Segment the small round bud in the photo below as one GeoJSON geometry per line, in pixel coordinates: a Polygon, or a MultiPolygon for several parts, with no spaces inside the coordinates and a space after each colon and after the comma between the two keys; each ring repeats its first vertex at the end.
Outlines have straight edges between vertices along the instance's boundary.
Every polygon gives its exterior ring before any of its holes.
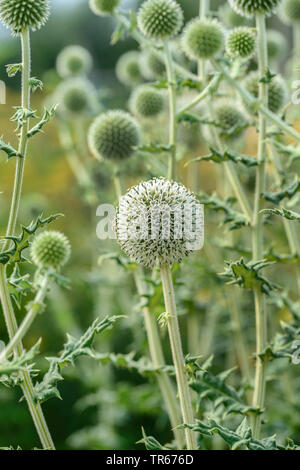
{"type": "Polygon", "coordinates": [[[92,59],[91,55],[88,50],[80,46],[74,45],[65,48],[61,51],[57,58],[56,66],[59,77],[66,78],[72,76],[88,74],[92,67],[92,59]]]}
{"type": "Polygon", "coordinates": [[[35,238],[31,246],[31,256],[34,263],[40,268],[51,268],[55,270],[59,270],[62,266],[66,264],[70,257],[71,251],[71,247],[69,241],[65,235],[57,231],[44,231],[35,238]]]}
{"type": "Polygon", "coordinates": [[[140,117],[145,118],[150,118],[155,116],[162,112],[164,108],[164,98],[161,92],[150,86],[144,85],[136,90],[132,95],[130,99],[130,107],[134,114],[136,114],[140,117]]]}
{"type": "Polygon", "coordinates": [[[229,3],[234,10],[241,15],[248,17],[252,17],[257,13],[264,14],[269,16],[274,13],[281,2],[281,0],[229,0],[229,3]]]}
{"type": "Polygon", "coordinates": [[[290,23],[299,23],[300,21],[300,0],[285,0],[285,1],[283,5],[283,14],[286,20],[290,23]]]}
{"type": "Polygon", "coordinates": [[[215,113],[216,119],[220,127],[218,130],[219,134],[225,139],[234,139],[240,137],[244,133],[246,120],[244,114],[237,108],[236,104],[224,102],[217,105],[215,109],[215,113]]]}
{"type": "MultiPolygon", "coordinates": [[[[268,107],[273,113],[277,113],[283,107],[286,102],[287,98],[287,89],[286,85],[281,76],[278,75],[272,79],[272,80],[268,85],[268,107]]],[[[245,81],[245,88],[257,99],[259,95],[259,76],[258,72],[252,72],[245,81]]]]}
{"type": "Polygon", "coordinates": [[[12,30],[14,34],[18,34],[28,28],[34,31],[41,28],[45,24],[48,19],[50,11],[50,4],[49,0],[0,0],[0,19],[6,27],[12,30]]]}
{"type": "Polygon", "coordinates": [[[225,4],[220,7],[219,12],[219,19],[223,22],[225,26],[229,28],[233,28],[242,26],[246,26],[249,22],[245,17],[240,15],[228,5],[227,1],[225,4]]]}
{"type": "Polygon", "coordinates": [[[123,250],[131,260],[146,267],[151,268],[155,266],[170,265],[181,262],[191,251],[191,234],[187,228],[191,226],[196,228],[192,243],[201,238],[202,232],[198,219],[200,215],[197,211],[198,206],[196,196],[181,184],[161,178],[155,178],[149,181],[144,182],[132,188],[120,199],[116,217],[116,233],[117,239],[123,250]]]}
{"type": "Polygon", "coordinates": [[[268,30],[267,37],[267,42],[268,56],[270,60],[274,61],[278,61],[282,60],[285,56],[287,52],[288,43],[286,38],[283,34],[276,30],[268,30]]]}
{"type": "Polygon", "coordinates": [[[126,86],[133,87],[139,84],[143,81],[142,75],[140,67],[140,53],[136,51],[129,51],[121,56],[118,61],[116,67],[116,74],[119,81],[126,86]]]}
{"type": "Polygon", "coordinates": [[[223,46],[225,38],[223,28],[218,21],[208,19],[200,20],[196,19],[191,21],[185,28],[182,39],[182,46],[184,51],[189,58],[193,60],[203,59],[207,59],[212,57],[220,52],[223,46]]]}
{"type": "Polygon", "coordinates": [[[174,0],[146,0],[142,5],[138,12],[137,20],[138,22],[138,26],[145,36],[152,39],[164,39],[177,35],[182,27],[183,23],[183,13],[179,4],[174,0]]]}
{"type": "Polygon", "coordinates": [[[256,45],[256,39],[252,29],[245,27],[240,27],[231,31],[227,39],[226,45],[226,49],[228,54],[233,57],[239,57],[245,59],[250,58],[254,53],[256,45]]]}
{"type": "Polygon", "coordinates": [[[140,61],[141,70],[143,75],[146,79],[153,80],[163,78],[166,74],[166,69],[164,61],[161,58],[155,51],[151,50],[146,50],[141,54],[140,61]]]}
{"type": "Polygon", "coordinates": [[[118,7],[120,3],[120,0],[89,0],[89,4],[91,9],[96,15],[103,16],[109,15],[113,13],[116,7],[118,7]]]}
{"type": "Polygon", "coordinates": [[[81,115],[87,114],[92,111],[93,107],[94,107],[93,96],[95,96],[95,91],[92,84],[88,81],[84,79],[80,78],[72,78],[60,83],[57,88],[55,93],[57,101],[60,103],[62,111],[67,113],[81,115]]]}
{"type": "Polygon", "coordinates": [[[118,110],[114,110],[103,114],[96,118],[90,127],[88,137],[89,148],[94,156],[99,159],[103,158],[115,160],[123,160],[133,155],[134,149],[140,142],[140,130],[136,121],[126,112],[118,110]]]}

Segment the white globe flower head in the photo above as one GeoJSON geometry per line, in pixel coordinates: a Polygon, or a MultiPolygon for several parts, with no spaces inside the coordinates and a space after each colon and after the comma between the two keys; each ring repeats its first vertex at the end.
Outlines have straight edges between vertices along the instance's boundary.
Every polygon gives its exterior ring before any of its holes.
{"type": "Polygon", "coordinates": [[[181,184],[161,178],[155,178],[132,188],[120,199],[116,217],[115,226],[117,239],[123,250],[131,260],[148,268],[156,266],[172,265],[180,262],[193,251],[203,248],[203,205],[198,202],[194,194],[181,184]]]}

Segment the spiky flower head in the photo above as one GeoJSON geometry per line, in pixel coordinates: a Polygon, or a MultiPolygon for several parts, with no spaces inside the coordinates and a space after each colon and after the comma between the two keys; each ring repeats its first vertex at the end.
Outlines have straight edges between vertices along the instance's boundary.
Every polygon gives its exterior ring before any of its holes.
{"type": "Polygon", "coordinates": [[[212,57],[221,51],[224,43],[225,37],[222,25],[218,21],[209,19],[197,19],[191,21],[185,28],[182,39],[182,46],[184,51],[189,58],[193,60],[203,59],[207,59],[212,57]]]}
{"type": "Polygon", "coordinates": [[[89,73],[92,67],[92,59],[91,55],[88,50],[80,46],[76,45],[72,45],[65,48],[61,51],[57,58],[56,66],[58,74],[63,78],[68,78],[66,77],[87,74],[89,73]]]}
{"type": "Polygon", "coordinates": [[[300,21],[300,0],[285,0],[285,1],[283,5],[283,14],[286,20],[290,23],[299,23],[300,21]]]}
{"type": "Polygon", "coordinates": [[[234,10],[241,15],[248,17],[252,17],[257,13],[264,14],[268,16],[274,13],[281,2],[281,0],[229,0],[229,3],[234,10]]]}
{"type": "Polygon", "coordinates": [[[163,111],[165,102],[163,94],[158,90],[148,85],[143,85],[134,91],[130,99],[130,107],[133,113],[143,118],[149,118],[153,117],[157,115],[163,111]]]}
{"type": "Polygon", "coordinates": [[[140,57],[140,61],[141,71],[143,75],[146,79],[153,80],[164,77],[166,74],[166,69],[165,64],[163,60],[156,51],[148,49],[143,52],[140,57]]]}
{"type": "Polygon", "coordinates": [[[67,113],[81,115],[87,114],[93,110],[94,106],[94,98],[96,93],[94,88],[92,84],[87,80],[83,78],[71,78],[64,81],[59,84],[56,90],[55,95],[56,100],[60,103],[61,111],[67,113]]]}
{"type": "Polygon", "coordinates": [[[215,108],[215,116],[217,121],[220,126],[218,130],[219,134],[225,139],[235,139],[239,137],[244,133],[246,120],[245,116],[243,113],[235,103],[225,101],[219,103],[215,108]]]}
{"type": "MultiPolygon", "coordinates": [[[[285,83],[281,76],[277,74],[268,85],[268,107],[273,113],[277,113],[283,107],[287,100],[287,88],[285,83]]],[[[246,78],[245,83],[245,88],[257,99],[259,95],[259,81],[260,77],[258,72],[254,71],[246,78]]]]}
{"type": "Polygon", "coordinates": [[[138,124],[135,119],[130,116],[130,114],[120,110],[112,110],[97,117],[90,127],[88,135],[88,139],[89,147],[93,155],[98,159],[104,158],[114,160],[124,160],[132,155],[135,147],[140,143],[140,129],[138,124]]]}
{"type": "Polygon", "coordinates": [[[122,55],[119,59],[116,66],[116,74],[119,81],[126,86],[133,87],[139,84],[143,81],[140,65],[140,53],[137,51],[129,51],[122,55]]]}
{"type": "Polygon", "coordinates": [[[31,256],[34,263],[40,268],[58,270],[64,265],[66,264],[70,257],[71,251],[71,246],[69,241],[65,235],[57,231],[44,231],[35,238],[31,246],[31,256]]]}
{"type": "Polygon", "coordinates": [[[254,54],[256,45],[256,38],[254,33],[252,29],[247,27],[239,27],[232,30],[227,39],[226,44],[226,49],[228,54],[233,57],[239,57],[244,59],[249,58],[254,54]]]}
{"type": "Polygon", "coordinates": [[[0,19],[7,28],[11,29],[14,34],[18,34],[26,29],[30,29],[34,31],[41,28],[45,24],[48,19],[50,11],[50,0],[0,0],[0,19]]]}
{"type": "Polygon", "coordinates": [[[183,24],[183,13],[179,4],[174,0],[146,0],[139,9],[137,19],[139,28],[146,37],[153,39],[163,39],[173,37],[178,34],[183,24]]]}
{"type": "Polygon", "coordinates": [[[121,247],[131,260],[148,268],[155,266],[170,265],[181,262],[193,249],[200,249],[202,245],[203,231],[203,219],[202,206],[198,203],[194,194],[182,185],[162,178],[155,178],[147,182],[143,182],[129,190],[120,200],[116,217],[116,235],[121,247]]]}
{"type": "Polygon", "coordinates": [[[96,15],[103,16],[109,15],[113,13],[116,7],[118,7],[120,3],[120,0],[89,0],[89,4],[91,9],[96,15]]]}
{"type": "Polygon", "coordinates": [[[267,42],[268,56],[270,60],[275,61],[279,61],[285,57],[287,50],[288,45],[286,37],[283,34],[276,30],[268,30],[267,35],[267,42]]]}

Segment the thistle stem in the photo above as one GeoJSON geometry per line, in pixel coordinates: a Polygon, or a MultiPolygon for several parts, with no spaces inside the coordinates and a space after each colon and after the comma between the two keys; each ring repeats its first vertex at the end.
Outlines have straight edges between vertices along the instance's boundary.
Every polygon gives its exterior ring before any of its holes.
{"type": "Polygon", "coordinates": [[[9,357],[11,353],[15,350],[29,330],[32,324],[40,310],[47,292],[49,279],[48,275],[45,275],[42,280],[40,287],[25,318],[19,327],[16,333],[10,341],[6,348],[1,352],[0,357],[0,362],[9,357]]]}
{"type": "MultiPolygon", "coordinates": [[[[176,307],[175,296],[172,279],[171,270],[169,265],[165,265],[160,268],[164,296],[167,318],[168,328],[171,347],[176,376],[177,384],[182,416],[184,424],[194,424],[194,418],[191,397],[186,374],[185,367],[185,361],[182,348],[181,339],[178,320],[176,307]]],[[[186,428],[185,433],[188,450],[197,449],[196,437],[193,431],[186,428]]]]}
{"type": "Polygon", "coordinates": [[[168,41],[165,41],[165,57],[167,74],[168,82],[169,104],[169,140],[170,152],[169,156],[168,179],[171,180],[176,180],[176,143],[177,131],[176,108],[176,87],[175,78],[172,55],[171,54],[168,41]]]}
{"type": "MultiPolygon", "coordinates": [[[[256,174],[256,183],[254,201],[253,226],[252,237],[253,260],[256,261],[263,258],[263,214],[261,213],[262,205],[261,195],[265,187],[265,171],[266,147],[266,136],[267,124],[265,116],[260,109],[259,116],[258,164],[256,174]]],[[[266,367],[264,359],[260,357],[266,347],[267,335],[267,326],[265,302],[264,296],[260,288],[255,288],[254,293],[256,324],[256,368],[253,401],[253,406],[261,410],[264,406],[264,402],[266,382],[266,367]]],[[[258,57],[260,78],[266,75],[268,67],[267,38],[266,32],[265,15],[258,13],[256,15],[256,23],[258,34],[258,57]]],[[[268,84],[259,81],[259,98],[264,107],[268,107],[268,84]]],[[[256,439],[260,437],[261,414],[256,414],[253,419],[253,434],[256,439]]]]}
{"type": "MultiPolygon", "coordinates": [[[[14,235],[18,216],[22,189],[25,162],[28,140],[29,120],[28,118],[22,127],[19,143],[14,185],[13,193],[6,235],[8,237],[14,235]]],[[[29,371],[25,370],[20,374],[23,380],[22,389],[25,397],[34,423],[44,449],[55,449],[52,439],[50,434],[40,405],[34,402],[34,390],[29,371]]],[[[21,104],[23,108],[30,109],[30,84],[31,64],[30,41],[29,30],[25,29],[21,34],[22,58],[22,97],[21,104]]],[[[0,295],[6,324],[10,340],[12,340],[18,329],[17,323],[8,288],[8,284],[5,265],[0,265],[0,295]]],[[[23,350],[21,341],[15,349],[15,354],[21,354],[23,350]]],[[[5,251],[9,245],[9,240],[3,245],[3,251],[5,251]]]]}
{"type": "MultiPolygon", "coordinates": [[[[199,13],[200,19],[205,19],[205,18],[209,12],[210,8],[210,0],[200,0],[199,3],[199,13]]],[[[199,79],[205,81],[206,70],[205,69],[205,60],[199,60],[198,63],[198,73],[199,79]]]]}

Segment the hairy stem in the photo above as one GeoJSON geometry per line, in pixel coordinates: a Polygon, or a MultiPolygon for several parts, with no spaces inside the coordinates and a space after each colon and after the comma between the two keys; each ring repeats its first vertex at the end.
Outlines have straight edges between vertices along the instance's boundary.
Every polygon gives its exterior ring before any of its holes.
{"type": "Polygon", "coordinates": [[[169,156],[168,179],[172,180],[176,180],[176,143],[177,131],[176,108],[176,87],[174,69],[173,65],[173,61],[168,42],[166,40],[165,45],[165,57],[167,74],[168,82],[169,104],[169,144],[171,148],[170,151],[169,156]]]}
{"type": "MultiPolygon", "coordinates": [[[[200,19],[205,19],[205,18],[209,12],[210,8],[210,0],[200,0],[199,3],[199,13],[200,19]]],[[[206,75],[205,64],[205,60],[199,60],[198,63],[198,73],[199,79],[205,81],[206,75]]]]}
{"type": "MultiPolygon", "coordinates": [[[[176,307],[175,296],[172,279],[171,270],[169,265],[165,265],[160,268],[165,303],[168,327],[170,341],[172,353],[176,376],[177,384],[182,416],[184,424],[194,424],[194,417],[191,396],[188,384],[185,368],[185,361],[182,348],[181,339],[178,320],[176,307]]],[[[185,433],[188,450],[197,449],[196,435],[189,429],[185,429],[185,433]]]]}
{"type": "MultiPolygon", "coordinates": [[[[14,235],[18,216],[23,183],[24,167],[28,141],[29,120],[28,118],[22,127],[19,143],[14,185],[12,200],[10,209],[9,218],[6,234],[7,237],[14,235]]],[[[40,405],[34,402],[34,390],[29,371],[25,370],[21,375],[23,380],[22,389],[25,397],[34,423],[44,449],[55,449],[52,439],[50,434],[40,405]]],[[[30,82],[31,64],[30,41],[29,30],[24,30],[21,35],[22,55],[22,99],[21,104],[23,108],[30,109],[30,82]]],[[[5,266],[0,265],[0,295],[6,324],[10,340],[12,340],[18,329],[16,319],[11,300],[8,288],[8,284],[5,266]]],[[[21,341],[15,349],[15,354],[20,354],[23,349],[21,341]]],[[[8,240],[3,247],[3,251],[6,250],[10,243],[8,240]]]]}
{"type": "MultiPolygon", "coordinates": [[[[265,170],[266,148],[266,136],[267,124],[265,115],[259,110],[259,126],[258,159],[258,164],[256,172],[256,185],[255,189],[252,239],[253,259],[255,261],[263,258],[263,227],[262,200],[261,196],[265,187],[265,170]]],[[[253,406],[263,410],[264,404],[266,380],[265,362],[260,356],[266,347],[267,335],[267,326],[265,302],[264,296],[260,288],[255,288],[254,293],[256,324],[256,368],[254,389],[253,402],[253,406]]],[[[264,77],[267,71],[268,67],[267,38],[266,32],[265,15],[257,13],[256,18],[256,24],[258,32],[258,57],[260,78],[264,77]]],[[[261,82],[259,84],[259,99],[264,106],[268,108],[268,84],[261,82]]],[[[260,437],[261,414],[256,414],[253,419],[253,434],[256,439],[260,437]]]]}

